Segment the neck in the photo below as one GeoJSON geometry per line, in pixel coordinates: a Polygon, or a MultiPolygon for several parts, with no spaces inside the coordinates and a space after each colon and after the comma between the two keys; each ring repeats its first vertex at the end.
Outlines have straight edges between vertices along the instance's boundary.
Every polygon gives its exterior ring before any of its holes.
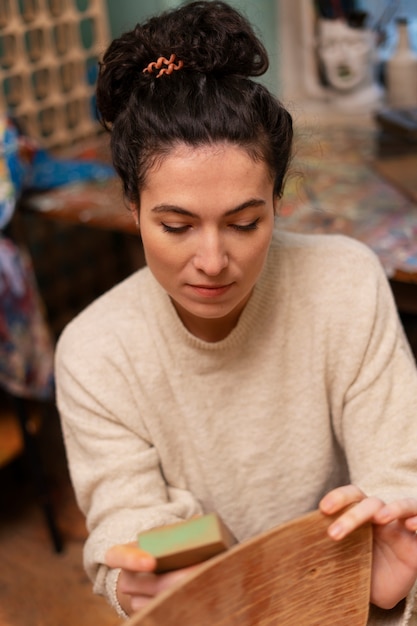
{"type": "Polygon", "coordinates": [[[232,311],[224,317],[211,319],[198,317],[191,314],[175,302],[173,304],[183,324],[188,331],[196,337],[204,341],[211,343],[217,342],[226,338],[235,327],[237,325],[240,315],[244,308],[248,299],[248,297],[244,302],[240,304],[238,308],[232,311]]]}

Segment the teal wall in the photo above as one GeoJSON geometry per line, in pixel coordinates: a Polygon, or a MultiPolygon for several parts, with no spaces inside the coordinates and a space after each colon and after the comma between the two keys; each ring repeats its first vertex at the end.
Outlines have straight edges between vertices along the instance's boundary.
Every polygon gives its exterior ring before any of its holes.
{"type": "MultiPolygon", "coordinates": [[[[247,16],[267,49],[270,60],[270,67],[268,71],[260,80],[276,94],[278,81],[278,67],[276,43],[277,0],[229,0],[229,2],[247,16]]],[[[111,36],[116,37],[126,30],[130,30],[135,24],[150,16],[172,7],[182,4],[181,0],[107,0],[111,36]]]]}

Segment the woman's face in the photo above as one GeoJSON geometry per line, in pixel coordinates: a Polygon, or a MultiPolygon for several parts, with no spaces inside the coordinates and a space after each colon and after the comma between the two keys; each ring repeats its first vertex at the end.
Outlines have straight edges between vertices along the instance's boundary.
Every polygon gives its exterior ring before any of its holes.
{"type": "Polygon", "coordinates": [[[233,145],[224,143],[194,148],[181,144],[148,171],[141,193],[139,224],[147,263],[154,276],[170,296],[181,320],[191,333],[207,341],[220,341],[232,330],[249,298],[263,267],[272,236],[274,221],[274,209],[273,182],[266,164],[262,161],[254,161],[245,150],[233,145]]]}

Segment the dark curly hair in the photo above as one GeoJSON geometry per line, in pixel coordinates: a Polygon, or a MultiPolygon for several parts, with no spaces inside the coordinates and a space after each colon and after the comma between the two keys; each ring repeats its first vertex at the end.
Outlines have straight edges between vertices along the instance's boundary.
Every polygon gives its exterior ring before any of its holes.
{"type": "Polygon", "coordinates": [[[97,84],[97,106],[101,122],[105,128],[111,131],[111,146],[113,163],[123,182],[125,197],[139,207],[140,193],[148,170],[156,160],[165,156],[180,142],[194,147],[219,142],[228,142],[245,148],[254,160],[265,160],[274,180],[274,194],[281,196],[284,180],[290,157],[292,141],[292,122],[290,114],[264,86],[248,77],[262,75],[268,68],[267,52],[247,20],[225,2],[198,0],[166,12],[143,23],[113,41],[103,56],[97,84]],[[168,58],[173,54],[184,62],[184,68],[156,79],[156,73],[144,73],[143,69],[161,56],[168,58]]]}

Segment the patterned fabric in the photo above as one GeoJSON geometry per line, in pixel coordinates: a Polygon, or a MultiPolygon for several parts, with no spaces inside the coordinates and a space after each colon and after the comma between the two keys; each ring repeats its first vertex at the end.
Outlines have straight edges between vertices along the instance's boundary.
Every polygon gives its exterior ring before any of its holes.
{"type": "MultiPolygon", "coordinates": [[[[17,396],[37,398],[50,398],[53,394],[53,358],[54,348],[52,339],[46,323],[34,276],[32,265],[28,254],[0,233],[0,385],[9,392],[17,396]]],[[[14,212],[17,198],[22,188],[24,176],[24,163],[21,157],[18,131],[6,117],[1,117],[0,122],[0,229],[4,228],[9,222],[14,212]]]]}
{"type": "Polygon", "coordinates": [[[45,318],[29,256],[1,233],[10,221],[15,210],[17,200],[22,191],[49,189],[66,184],[89,180],[101,181],[115,176],[114,169],[109,165],[92,160],[55,158],[19,130],[17,126],[9,116],[0,114],[0,385],[16,395],[29,397],[48,398],[53,394],[53,342],[45,318]]]}
{"type": "Polygon", "coordinates": [[[7,225],[11,218],[15,209],[17,192],[21,181],[18,153],[18,140],[17,131],[5,116],[0,116],[0,229],[2,229],[7,225]]]}
{"type": "Polygon", "coordinates": [[[49,398],[53,396],[53,357],[54,349],[52,339],[45,321],[41,302],[39,297],[29,256],[22,250],[18,248],[9,240],[0,236],[0,385],[13,394],[24,397],[49,398]]]}

